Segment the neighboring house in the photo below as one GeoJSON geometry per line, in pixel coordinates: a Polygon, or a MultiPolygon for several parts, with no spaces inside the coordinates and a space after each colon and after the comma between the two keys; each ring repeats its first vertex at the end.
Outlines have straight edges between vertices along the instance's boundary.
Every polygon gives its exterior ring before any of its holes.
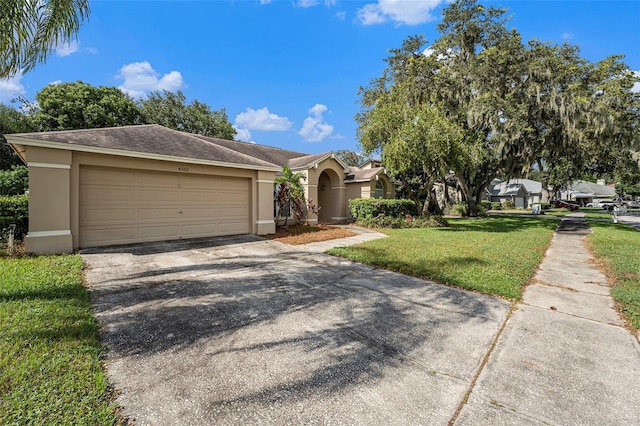
{"type": "Polygon", "coordinates": [[[29,232],[25,240],[25,250],[30,253],[60,253],[86,247],[249,233],[263,235],[274,232],[274,179],[285,164],[307,176],[303,184],[306,196],[321,207],[319,221],[324,222],[346,221],[348,198],[379,196],[395,198],[395,188],[382,168],[370,173],[365,169],[347,167],[330,152],[311,155],[248,143],[224,140],[176,131],[157,125],[142,125],[110,128],[6,135],[8,142],[29,168],[29,232]]]}
{"type": "Polygon", "coordinates": [[[564,200],[573,201],[583,204],[585,204],[596,201],[606,200],[610,200],[616,196],[615,188],[605,185],[604,182],[595,183],[581,180],[577,180],[570,184],[569,184],[567,189],[560,191],[560,198],[564,200]]]}
{"type": "Polygon", "coordinates": [[[499,202],[513,201],[516,208],[530,208],[533,203],[539,203],[541,200],[541,192],[542,186],[540,182],[527,179],[514,179],[507,181],[501,181],[496,179],[491,183],[487,197],[488,201],[499,202]]]}

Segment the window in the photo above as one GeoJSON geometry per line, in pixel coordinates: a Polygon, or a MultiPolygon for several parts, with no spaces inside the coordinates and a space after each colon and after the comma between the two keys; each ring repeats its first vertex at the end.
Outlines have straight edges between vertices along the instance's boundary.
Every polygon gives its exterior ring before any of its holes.
{"type": "Polygon", "coordinates": [[[384,186],[382,181],[378,180],[377,182],[376,180],[376,185],[375,189],[374,198],[379,199],[385,198],[384,197],[384,186]]]}

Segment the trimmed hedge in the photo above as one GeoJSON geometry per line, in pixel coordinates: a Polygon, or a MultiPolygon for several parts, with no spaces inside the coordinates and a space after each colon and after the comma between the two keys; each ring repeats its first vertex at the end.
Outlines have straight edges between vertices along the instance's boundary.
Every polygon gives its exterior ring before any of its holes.
{"type": "Polygon", "coordinates": [[[369,228],[391,228],[395,229],[402,228],[424,228],[447,227],[449,223],[441,216],[419,217],[415,217],[408,215],[404,218],[385,216],[381,215],[373,218],[364,219],[358,222],[359,225],[369,228]]]}
{"type": "Polygon", "coordinates": [[[417,211],[416,205],[413,201],[404,199],[384,199],[362,198],[358,198],[349,200],[349,209],[354,219],[358,222],[369,219],[375,218],[379,216],[387,216],[395,218],[404,218],[408,215],[414,215],[417,211]]]}
{"type": "Polygon", "coordinates": [[[8,236],[8,228],[10,224],[17,224],[15,234],[16,239],[22,239],[23,235],[28,232],[28,196],[24,195],[19,195],[15,196],[0,196],[0,234],[3,238],[8,236]]]}

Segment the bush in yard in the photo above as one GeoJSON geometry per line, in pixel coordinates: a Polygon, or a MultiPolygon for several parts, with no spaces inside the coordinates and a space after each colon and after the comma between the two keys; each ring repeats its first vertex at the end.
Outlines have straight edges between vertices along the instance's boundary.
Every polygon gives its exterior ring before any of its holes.
{"type": "Polygon", "coordinates": [[[481,200],[480,205],[482,207],[486,210],[492,209],[491,208],[492,204],[493,203],[487,200],[481,200]]]}
{"type": "Polygon", "coordinates": [[[0,196],[0,234],[5,238],[8,234],[8,228],[10,224],[17,224],[15,234],[17,239],[22,239],[22,236],[28,232],[28,197],[25,195],[19,195],[15,196],[0,196]]]}
{"type": "Polygon", "coordinates": [[[399,200],[393,199],[358,198],[349,201],[349,209],[354,219],[358,222],[362,222],[363,220],[376,218],[379,216],[404,219],[407,215],[412,215],[416,213],[416,206],[413,201],[404,199],[399,200]]]}
{"type": "Polygon", "coordinates": [[[0,195],[4,196],[23,195],[28,189],[28,167],[24,166],[17,166],[13,165],[10,170],[4,170],[0,171],[0,195]]]}
{"type": "Polygon", "coordinates": [[[515,207],[515,202],[512,200],[507,200],[502,202],[502,207],[506,209],[514,209],[515,207]]]}
{"type": "Polygon", "coordinates": [[[494,210],[501,210],[502,208],[502,204],[499,202],[491,202],[491,209],[494,210]]]}
{"type": "Polygon", "coordinates": [[[407,215],[403,218],[380,215],[376,217],[364,219],[358,222],[361,225],[370,228],[390,228],[394,229],[403,228],[427,228],[444,227],[448,226],[448,222],[440,216],[420,217],[415,217],[411,215],[407,215]]]}
{"type": "Polygon", "coordinates": [[[452,206],[450,210],[449,214],[453,216],[460,216],[458,217],[466,216],[468,212],[468,208],[467,204],[463,202],[464,203],[457,203],[452,206]]]}
{"type": "Polygon", "coordinates": [[[541,207],[541,210],[547,210],[551,209],[551,205],[550,203],[546,203],[542,202],[540,203],[539,203],[541,207]]]}

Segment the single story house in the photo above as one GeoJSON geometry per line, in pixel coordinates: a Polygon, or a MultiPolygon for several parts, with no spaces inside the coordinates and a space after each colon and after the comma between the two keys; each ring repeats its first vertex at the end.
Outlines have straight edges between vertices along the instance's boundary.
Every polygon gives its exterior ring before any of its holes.
{"type": "Polygon", "coordinates": [[[5,135],[8,142],[29,168],[29,232],[25,239],[25,250],[30,253],[63,253],[86,247],[250,233],[263,235],[275,232],[274,209],[274,179],[285,164],[307,176],[304,185],[306,197],[314,200],[321,208],[317,222],[338,222],[346,220],[348,199],[375,196],[395,198],[395,188],[383,168],[373,169],[348,167],[331,152],[312,155],[244,142],[231,141],[176,131],[157,125],[139,125],[109,128],[5,135]]]}
{"type": "Polygon", "coordinates": [[[603,181],[595,183],[582,180],[578,180],[569,184],[565,190],[560,191],[560,199],[577,202],[577,203],[586,204],[596,201],[609,200],[613,199],[616,195],[615,187],[604,185],[603,181]]]}
{"type": "Polygon", "coordinates": [[[507,181],[502,181],[495,179],[491,184],[487,196],[488,201],[499,202],[513,201],[516,208],[530,208],[533,203],[539,203],[541,199],[542,186],[540,182],[528,179],[514,179],[507,181]]]}

